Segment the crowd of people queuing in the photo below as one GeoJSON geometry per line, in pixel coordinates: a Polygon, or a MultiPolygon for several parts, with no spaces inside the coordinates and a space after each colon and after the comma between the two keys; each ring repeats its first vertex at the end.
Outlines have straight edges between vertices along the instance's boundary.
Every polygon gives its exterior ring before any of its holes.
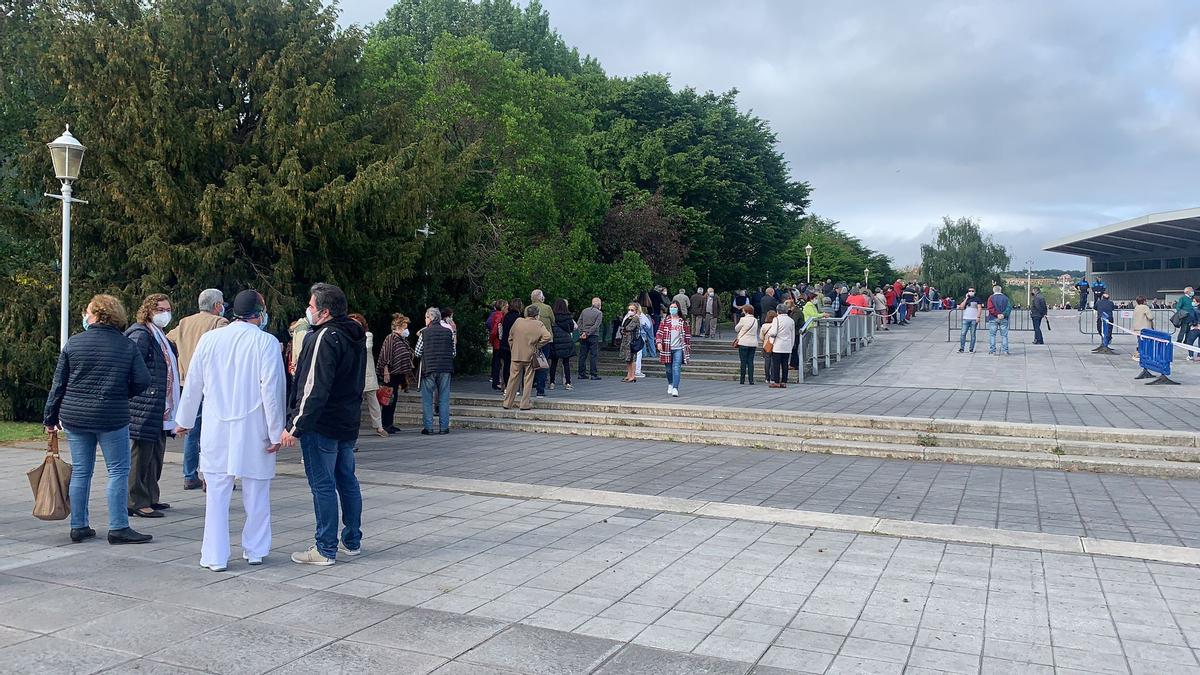
{"type": "MultiPolygon", "coordinates": [[[[355,556],[361,549],[361,494],[355,474],[354,454],[364,413],[378,436],[399,433],[395,416],[400,393],[420,390],[422,434],[450,434],[450,393],[459,333],[451,308],[428,307],[414,336],[409,316],[394,314],[379,349],[363,315],[349,312],[345,294],[333,284],[314,284],[304,316],[290,323],[284,342],[267,332],[269,314],[263,294],[246,288],[228,304],[219,289],[206,289],[198,297],[197,311],[175,322],[171,297],[158,293],[146,296],[130,322],[123,304],[112,295],[94,295],[83,310],[80,332],[69,339],[60,356],[44,411],[46,433],[67,432],[72,461],[70,540],[80,543],[97,535],[89,523],[88,500],[98,447],[107,468],[108,542],[131,545],[153,540],[130,526],[130,518],[163,518],[169,509],[160,488],[167,438],[183,438],[182,489],[206,491],[205,526],[200,565],[219,572],[229,566],[229,503],[239,483],[247,519],[242,534],[243,558],[259,565],[270,551],[270,487],[279,448],[298,446],[314,501],[314,545],[291,556],[297,564],[332,565],[339,555],[355,556]]],[[[491,385],[503,394],[503,407],[529,409],[533,399],[560,385],[569,392],[576,382],[600,380],[598,357],[605,335],[626,367],[623,383],[643,381],[642,360],[657,358],[664,367],[668,397],[680,397],[682,369],[690,362],[693,336],[719,337],[722,320],[732,324],[731,346],[739,353],[741,384],[755,384],[755,354],[764,355],[764,379],[772,389],[787,387],[789,372],[811,358],[814,319],[872,312],[883,327],[907,323],[929,291],[902,281],[872,289],[825,282],[733,291],[727,306],[712,288],[681,289],[673,296],[660,285],[630,301],[621,315],[607,324],[600,297],[576,313],[563,297],[549,304],[542,290],[532,290],[527,304],[520,298],[495,301],[485,323],[492,355],[491,385]]]]}

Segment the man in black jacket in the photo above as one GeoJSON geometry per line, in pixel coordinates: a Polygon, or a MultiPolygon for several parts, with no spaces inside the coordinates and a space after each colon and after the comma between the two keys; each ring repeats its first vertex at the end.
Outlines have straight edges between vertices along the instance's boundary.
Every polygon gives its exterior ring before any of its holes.
{"type": "Polygon", "coordinates": [[[347,301],[343,292],[336,286],[319,282],[312,287],[306,318],[311,328],[305,337],[296,368],[296,386],[289,402],[289,421],[281,439],[281,445],[292,448],[299,440],[307,479],[313,493],[316,524],[315,545],[306,551],[293,553],[292,560],[297,563],[324,566],[333,565],[339,551],[351,556],[359,555],[361,542],[361,492],[355,473],[354,449],[359,432],[366,363],[365,332],[359,324],[348,317],[347,301]],[[337,533],[340,500],[343,528],[340,545],[337,533]]]}
{"type": "Polygon", "coordinates": [[[1047,303],[1037,287],[1032,290],[1030,314],[1034,324],[1034,340],[1033,344],[1044,344],[1042,331],[1040,325],[1043,319],[1047,316],[1048,310],[1047,303]]]}

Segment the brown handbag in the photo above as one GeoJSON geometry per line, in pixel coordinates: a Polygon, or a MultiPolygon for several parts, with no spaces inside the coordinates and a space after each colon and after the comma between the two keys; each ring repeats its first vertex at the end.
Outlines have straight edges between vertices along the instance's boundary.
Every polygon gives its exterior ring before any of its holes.
{"type": "Polygon", "coordinates": [[[27,473],[34,496],[33,516],[42,520],[62,520],[70,516],[69,486],[72,466],[60,458],[57,431],[50,434],[47,446],[47,452],[42,463],[27,473]]]}

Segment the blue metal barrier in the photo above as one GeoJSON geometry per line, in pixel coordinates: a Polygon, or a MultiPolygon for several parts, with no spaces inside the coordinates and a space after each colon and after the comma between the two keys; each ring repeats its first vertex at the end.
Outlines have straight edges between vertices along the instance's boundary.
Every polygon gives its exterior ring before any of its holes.
{"type": "Polygon", "coordinates": [[[1169,378],[1173,356],[1173,348],[1172,335],[1166,332],[1149,329],[1144,329],[1139,332],[1138,345],[1139,364],[1144,370],[1134,379],[1145,379],[1153,377],[1152,371],[1159,373],[1158,378],[1146,384],[1180,384],[1169,378]]]}

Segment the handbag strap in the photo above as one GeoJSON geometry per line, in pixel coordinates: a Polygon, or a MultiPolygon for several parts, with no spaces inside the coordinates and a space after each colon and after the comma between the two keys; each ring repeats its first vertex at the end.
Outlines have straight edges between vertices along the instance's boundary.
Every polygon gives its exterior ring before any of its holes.
{"type": "Polygon", "coordinates": [[[47,446],[47,454],[59,455],[59,441],[57,431],[55,431],[50,433],[47,446]]]}

